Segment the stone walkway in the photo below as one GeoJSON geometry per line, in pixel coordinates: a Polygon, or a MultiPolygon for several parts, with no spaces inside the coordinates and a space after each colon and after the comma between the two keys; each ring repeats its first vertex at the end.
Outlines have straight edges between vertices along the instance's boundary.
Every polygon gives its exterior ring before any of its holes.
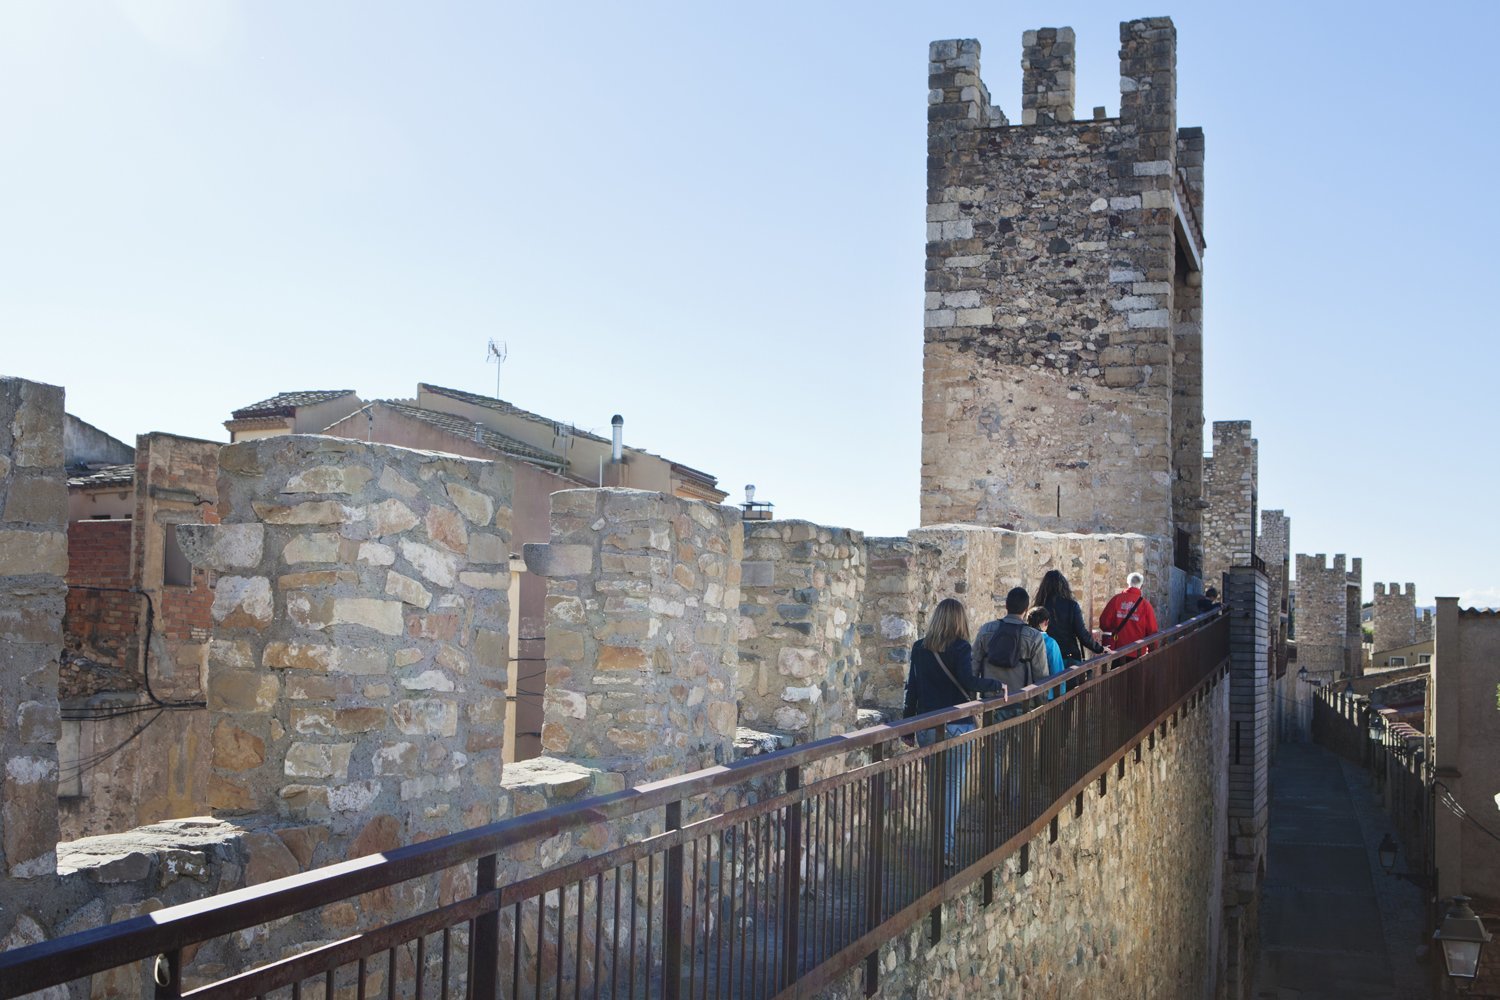
{"type": "MultiPolygon", "coordinates": [[[[1375,850],[1385,832],[1395,832],[1372,792],[1369,773],[1313,743],[1280,744],[1271,771],[1268,859],[1261,908],[1261,949],[1253,996],[1261,1000],[1353,1000],[1416,1000],[1430,997],[1427,967],[1416,958],[1423,941],[1424,892],[1409,880],[1383,873],[1375,850]]],[[[1395,869],[1405,872],[1407,859],[1403,849],[1395,869]]]]}

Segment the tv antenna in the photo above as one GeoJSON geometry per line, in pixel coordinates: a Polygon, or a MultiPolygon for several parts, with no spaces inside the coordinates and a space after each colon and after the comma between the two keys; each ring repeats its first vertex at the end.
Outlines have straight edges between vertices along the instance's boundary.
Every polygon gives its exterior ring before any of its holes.
{"type": "Polygon", "coordinates": [[[487,361],[496,364],[496,383],[495,398],[499,399],[501,368],[508,356],[508,347],[505,341],[498,342],[492,338],[488,340],[487,353],[487,361]]]}

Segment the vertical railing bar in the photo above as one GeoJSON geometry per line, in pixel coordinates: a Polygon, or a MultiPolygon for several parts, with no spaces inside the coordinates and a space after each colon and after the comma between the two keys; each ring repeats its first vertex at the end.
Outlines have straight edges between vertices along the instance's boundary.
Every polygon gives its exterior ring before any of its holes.
{"type": "Polygon", "coordinates": [[[367,970],[365,957],[360,957],[357,964],[356,1000],[365,1000],[366,994],[366,986],[367,970]]]}
{"type": "MultiPolygon", "coordinates": [[[[684,869],[684,846],[680,843],[668,849],[664,877],[664,935],[662,961],[664,997],[668,1000],[679,1000],[681,990],[682,936],[684,869]]],[[[682,801],[674,801],[667,804],[665,810],[665,824],[668,831],[680,831],[682,824],[682,801]]]]}
{"type": "MultiPolygon", "coordinates": [[[[499,908],[497,904],[494,908],[474,918],[470,944],[470,994],[474,1000],[498,1000],[499,908]]],[[[481,857],[478,861],[476,875],[476,896],[494,893],[498,887],[498,857],[492,854],[481,857]]]]}
{"type": "Polygon", "coordinates": [[[716,882],[714,911],[717,917],[714,950],[714,995],[717,1000],[722,996],[721,986],[726,930],[725,898],[723,890],[726,863],[725,844],[726,831],[721,829],[718,834],[718,862],[716,870],[716,882]]]}
{"type": "Polygon", "coordinates": [[[575,943],[575,987],[574,994],[575,1000],[580,1000],[582,996],[584,937],[585,893],[585,879],[580,879],[577,884],[578,892],[575,943]]]}
{"type": "MultiPolygon", "coordinates": [[[[780,984],[784,990],[796,980],[798,973],[800,942],[801,876],[802,850],[802,804],[795,801],[787,806],[787,859],[785,865],[785,882],[783,915],[785,921],[782,937],[784,944],[780,984]]],[[[785,771],[785,790],[788,794],[801,788],[801,768],[794,765],[785,771]]]]}
{"type": "Polygon", "coordinates": [[[561,996],[565,964],[566,926],[567,922],[566,913],[566,887],[560,884],[557,889],[558,901],[558,910],[555,964],[555,981],[554,996],[561,996]]]}
{"type": "MultiPolygon", "coordinates": [[[[885,783],[885,771],[878,771],[869,778],[869,795],[866,801],[868,838],[866,848],[866,897],[864,930],[867,934],[883,922],[882,903],[884,873],[883,854],[884,849],[885,783]]],[[[879,984],[879,945],[865,958],[864,991],[866,996],[872,996],[879,984]]],[[[879,766],[885,759],[885,743],[876,743],[871,750],[871,763],[879,766]]]]}
{"type": "Polygon", "coordinates": [[[746,872],[747,913],[750,917],[751,935],[742,947],[742,961],[740,987],[740,995],[745,996],[754,992],[755,972],[755,958],[758,953],[757,943],[754,936],[754,928],[759,926],[762,900],[759,893],[760,877],[760,838],[761,816],[753,817],[753,833],[749,839],[753,845],[746,872]],[[750,981],[750,987],[748,993],[745,986],[745,978],[748,973],[750,981]]]}
{"type": "Polygon", "coordinates": [[[538,926],[535,977],[535,994],[536,1000],[541,1000],[545,975],[545,961],[546,933],[545,910],[548,890],[543,890],[537,897],[537,920],[538,926]]]}
{"type": "Polygon", "coordinates": [[[703,838],[695,838],[692,843],[691,915],[689,921],[691,940],[689,951],[689,988],[688,995],[690,999],[696,996],[698,940],[698,897],[700,892],[699,875],[699,853],[698,846],[703,838]]]}
{"type": "MultiPolygon", "coordinates": [[[[335,969],[331,968],[325,971],[324,982],[324,1000],[334,1000],[335,994],[335,969]]],[[[444,1000],[447,1000],[445,995],[444,1000]]]]}
{"type": "Polygon", "coordinates": [[[654,917],[656,906],[654,892],[655,887],[656,853],[652,853],[648,858],[648,868],[646,914],[646,946],[643,967],[643,996],[649,1000],[651,991],[655,934],[654,917]]]}
{"type": "MultiPolygon", "coordinates": [[[[449,992],[449,980],[451,964],[451,927],[444,927],[442,933],[442,957],[441,968],[442,1000],[448,1000],[449,992]]],[[[328,1000],[332,1000],[332,995],[330,991],[328,1000]]]]}
{"type": "Polygon", "coordinates": [[[414,994],[416,1000],[423,1000],[426,964],[425,963],[425,935],[419,934],[417,938],[417,947],[414,994]]]}
{"type": "Polygon", "coordinates": [[[637,936],[639,893],[638,877],[639,871],[639,863],[638,859],[631,862],[632,888],[630,903],[629,987],[628,995],[633,1000],[635,994],[637,967],[637,936]]]}
{"type": "Polygon", "coordinates": [[[508,996],[519,997],[521,989],[521,969],[523,934],[523,901],[519,900],[514,904],[512,969],[511,989],[508,996]]]}
{"type": "Polygon", "coordinates": [[[612,873],[614,882],[613,907],[612,950],[610,976],[610,994],[613,998],[617,991],[617,974],[620,963],[619,957],[620,929],[621,889],[623,866],[614,868],[612,873]]]}
{"type": "Polygon", "coordinates": [[[603,930],[602,917],[604,902],[604,873],[601,869],[595,876],[595,918],[592,978],[594,996],[598,997],[601,983],[602,967],[601,963],[602,953],[602,940],[603,930]]]}
{"type": "Polygon", "coordinates": [[[397,976],[397,952],[394,946],[388,949],[387,992],[388,1000],[396,1000],[397,976]]]}

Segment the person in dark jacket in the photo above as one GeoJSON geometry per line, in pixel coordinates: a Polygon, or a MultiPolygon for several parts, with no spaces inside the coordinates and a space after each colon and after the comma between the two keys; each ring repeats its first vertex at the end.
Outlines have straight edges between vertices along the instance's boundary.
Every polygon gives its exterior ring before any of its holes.
{"type": "Polygon", "coordinates": [[[1053,569],[1045,573],[1036,594],[1036,604],[1047,609],[1049,616],[1048,634],[1057,642],[1066,667],[1070,668],[1084,660],[1083,650],[1087,650],[1097,655],[1106,652],[1106,647],[1095,641],[1079,604],[1073,597],[1068,581],[1059,570],[1053,569]]]}
{"type": "MultiPolygon", "coordinates": [[[[911,652],[903,716],[907,718],[974,700],[977,692],[1000,690],[1000,681],[976,676],[973,670],[969,627],[965,609],[959,601],[949,598],[940,602],[933,612],[926,635],[914,643],[911,652]]],[[[944,839],[945,865],[955,866],[955,825],[959,807],[959,791],[963,784],[971,747],[966,744],[951,751],[947,768],[946,793],[947,803],[944,839]]],[[[946,735],[951,738],[973,731],[976,727],[970,719],[947,723],[946,735]]],[[[922,746],[930,745],[937,739],[933,728],[918,732],[917,741],[922,746]]]]}

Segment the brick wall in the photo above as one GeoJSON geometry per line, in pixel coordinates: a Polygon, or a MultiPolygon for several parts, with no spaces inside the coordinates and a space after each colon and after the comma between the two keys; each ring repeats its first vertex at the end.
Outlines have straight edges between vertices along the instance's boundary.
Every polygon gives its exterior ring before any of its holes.
{"type": "MultiPolygon", "coordinates": [[[[68,527],[68,593],[64,627],[66,647],[90,660],[126,671],[134,671],[139,598],[133,594],[89,589],[102,587],[125,591],[132,587],[131,547],[133,522],[129,520],[72,521],[68,527]]],[[[122,673],[103,674],[75,667],[64,670],[60,683],[61,697],[86,696],[100,690],[118,690],[121,686],[136,687],[135,683],[121,684],[122,673]]]]}

